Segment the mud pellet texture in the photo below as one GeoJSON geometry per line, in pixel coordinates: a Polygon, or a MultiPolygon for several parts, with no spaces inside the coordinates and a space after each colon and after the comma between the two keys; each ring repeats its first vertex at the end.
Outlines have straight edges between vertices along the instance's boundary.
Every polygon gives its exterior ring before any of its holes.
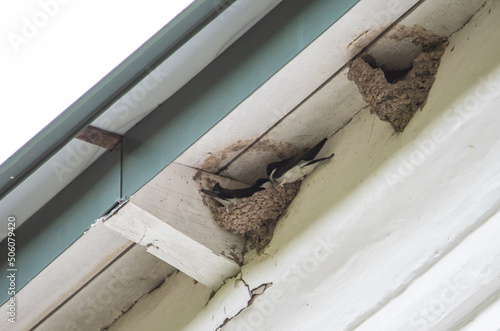
{"type": "Polygon", "coordinates": [[[291,184],[285,184],[284,186],[260,191],[247,198],[240,199],[228,207],[221,206],[216,208],[211,208],[216,223],[229,231],[246,237],[250,242],[250,248],[254,248],[258,251],[266,247],[272,238],[275,226],[280,217],[285,213],[288,206],[296,195],[300,187],[300,182],[296,182],[291,184]]]}

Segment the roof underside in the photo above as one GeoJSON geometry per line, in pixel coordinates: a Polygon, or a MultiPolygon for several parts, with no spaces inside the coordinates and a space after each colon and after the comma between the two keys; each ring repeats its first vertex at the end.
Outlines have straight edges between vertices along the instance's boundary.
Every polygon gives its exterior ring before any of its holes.
{"type": "Polygon", "coordinates": [[[379,38],[397,23],[418,24],[441,36],[448,36],[463,26],[485,1],[437,1],[401,1],[397,7],[382,1],[307,1],[293,0],[283,2],[220,1],[220,5],[211,8],[213,1],[199,1],[118,68],[47,128],[44,134],[23,148],[3,169],[0,209],[16,216],[23,225],[17,231],[18,245],[18,288],[26,286],[17,295],[26,305],[19,308],[19,315],[25,314],[16,327],[48,330],[63,324],[67,327],[88,323],[98,329],[108,326],[145,294],[153,290],[177,269],[207,285],[207,293],[221,285],[216,281],[202,277],[219,263],[230,274],[239,271],[238,263],[227,266],[218,258],[200,272],[185,266],[184,257],[172,258],[135,237],[131,227],[114,232],[99,222],[89,229],[92,223],[132,196],[120,212],[132,214],[137,208],[159,218],[168,216],[171,228],[191,238],[193,247],[201,243],[202,248],[236,255],[241,262],[245,242],[207,226],[210,216],[196,191],[198,185],[193,179],[200,170],[212,178],[227,184],[250,183],[262,175],[259,165],[275,160],[277,153],[284,155],[311,145],[324,137],[330,137],[347,124],[366,105],[352,82],[347,81],[348,62],[369,46],[382,51],[388,46],[379,38]],[[122,142],[111,151],[72,138],[89,124],[123,136],[122,142]],[[113,307],[106,313],[95,310],[73,314],[87,298],[97,298],[105,287],[118,282],[130,291],[116,291],[111,301],[113,307]],[[184,231],[186,219],[194,220],[227,244],[205,243],[203,235],[184,231]],[[32,186],[45,187],[46,182],[57,183],[48,192],[32,193],[36,204],[27,210],[21,203],[32,186]],[[26,160],[25,156],[35,149],[42,151],[36,160],[26,160]],[[11,175],[24,181],[5,181],[13,169],[23,169],[11,175]],[[185,21],[196,22],[194,28],[184,25],[185,21]],[[166,42],[171,46],[159,51],[166,42]],[[189,205],[180,211],[179,204],[189,205]]]}

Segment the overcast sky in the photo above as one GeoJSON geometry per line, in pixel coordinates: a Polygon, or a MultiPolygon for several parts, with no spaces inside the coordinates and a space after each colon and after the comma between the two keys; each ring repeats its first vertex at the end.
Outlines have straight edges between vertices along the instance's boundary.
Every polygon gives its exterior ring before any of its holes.
{"type": "Polygon", "coordinates": [[[193,1],[191,0],[91,0],[82,1],[60,0],[22,0],[3,3],[0,13],[1,90],[2,104],[0,124],[0,165],[25,143],[155,33],[193,1]]]}

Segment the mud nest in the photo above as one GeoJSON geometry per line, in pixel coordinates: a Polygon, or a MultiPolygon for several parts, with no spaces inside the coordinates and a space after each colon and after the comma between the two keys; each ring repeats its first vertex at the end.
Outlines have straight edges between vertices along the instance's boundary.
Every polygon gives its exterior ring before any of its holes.
{"type": "Polygon", "coordinates": [[[397,132],[402,132],[416,111],[424,106],[430,89],[434,82],[440,59],[446,48],[447,44],[446,38],[434,35],[421,28],[403,28],[399,29],[399,34],[392,39],[412,38],[413,44],[420,44],[422,51],[417,57],[413,59],[411,67],[404,70],[391,71],[390,68],[381,68],[376,66],[376,60],[369,54],[359,57],[352,62],[347,78],[355,82],[364,99],[369,105],[372,112],[376,113],[381,120],[388,121],[397,132]]]}
{"type": "Polygon", "coordinates": [[[274,230],[279,219],[286,211],[288,206],[297,194],[300,187],[300,182],[296,182],[291,184],[285,184],[284,186],[260,191],[255,193],[250,197],[240,199],[228,207],[211,205],[210,208],[215,221],[218,225],[231,232],[244,236],[248,239],[250,248],[255,249],[259,252],[268,245],[272,238],[274,230]]]}

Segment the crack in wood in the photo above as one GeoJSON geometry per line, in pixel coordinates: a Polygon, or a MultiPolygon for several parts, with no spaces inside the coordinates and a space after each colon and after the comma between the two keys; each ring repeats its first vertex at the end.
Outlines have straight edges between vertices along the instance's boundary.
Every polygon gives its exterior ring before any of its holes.
{"type": "Polygon", "coordinates": [[[364,32],[359,35],[350,43],[349,44],[347,47],[347,49],[348,49],[362,37],[368,33],[369,31],[370,30],[365,30],[364,32]]]}
{"type": "Polygon", "coordinates": [[[240,277],[236,279],[235,286],[236,287],[237,282],[241,281],[247,289],[250,298],[247,303],[247,306],[239,310],[236,314],[231,317],[227,317],[222,324],[219,325],[215,330],[215,331],[219,331],[220,330],[225,326],[234,318],[240,314],[250,306],[251,306],[256,299],[265,292],[268,288],[272,286],[273,284],[272,282],[266,283],[264,283],[257,287],[251,290],[249,285],[245,282],[241,274],[240,273],[240,277]]]}

